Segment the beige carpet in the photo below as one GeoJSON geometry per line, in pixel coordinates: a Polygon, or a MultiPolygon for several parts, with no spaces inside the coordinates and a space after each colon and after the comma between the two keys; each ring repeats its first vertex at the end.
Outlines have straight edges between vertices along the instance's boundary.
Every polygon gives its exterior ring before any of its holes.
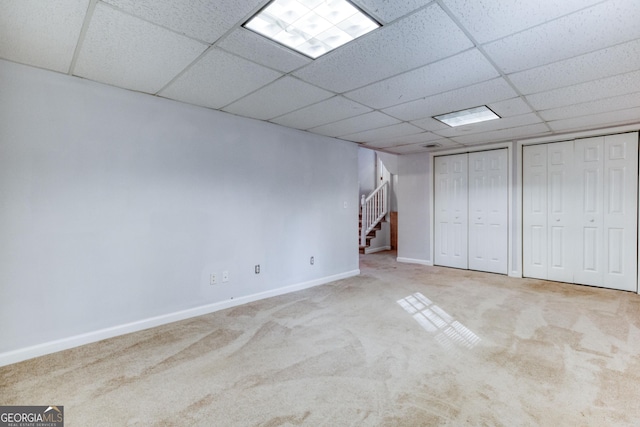
{"type": "Polygon", "coordinates": [[[361,276],[266,300],[0,368],[0,405],[65,405],[66,426],[195,426],[426,426],[430,425],[515,426],[603,426],[640,424],[640,296],[631,293],[532,280],[512,279],[497,275],[396,263],[393,252],[361,256],[361,276]]]}

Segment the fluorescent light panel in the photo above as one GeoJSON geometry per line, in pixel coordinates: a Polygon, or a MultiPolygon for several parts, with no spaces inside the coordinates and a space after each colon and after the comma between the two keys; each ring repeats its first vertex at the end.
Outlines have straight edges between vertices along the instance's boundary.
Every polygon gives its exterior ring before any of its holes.
{"type": "Polygon", "coordinates": [[[433,118],[442,122],[452,127],[460,126],[497,119],[501,118],[486,106],[480,106],[469,109],[453,112],[441,115],[435,116],[433,118]]]}
{"type": "Polygon", "coordinates": [[[244,24],[244,27],[262,35],[314,59],[379,27],[378,23],[346,0],[274,0],[244,24]]]}

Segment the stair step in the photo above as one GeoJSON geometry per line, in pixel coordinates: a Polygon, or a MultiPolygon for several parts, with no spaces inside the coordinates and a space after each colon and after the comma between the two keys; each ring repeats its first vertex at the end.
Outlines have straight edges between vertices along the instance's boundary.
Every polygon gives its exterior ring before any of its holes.
{"type": "MultiPolygon", "coordinates": [[[[379,224],[376,224],[376,226],[374,226],[373,230],[380,230],[382,228],[382,224],[381,223],[377,223],[379,224]]],[[[359,227],[360,231],[362,229],[362,225],[360,224],[359,223],[359,227]]]]}
{"type": "MultiPolygon", "coordinates": [[[[386,218],[383,217],[366,236],[366,242],[365,246],[359,246],[359,253],[364,254],[366,248],[370,246],[370,242],[376,236],[377,232],[382,229],[382,222],[386,222],[386,218]]],[[[359,225],[358,240],[360,243],[360,238],[362,231],[362,215],[360,211],[359,220],[359,225]]]]}

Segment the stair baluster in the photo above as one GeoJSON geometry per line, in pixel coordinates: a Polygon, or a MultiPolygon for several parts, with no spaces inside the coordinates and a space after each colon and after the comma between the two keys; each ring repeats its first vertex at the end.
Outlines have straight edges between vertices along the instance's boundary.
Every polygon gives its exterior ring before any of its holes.
{"type": "Polygon", "coordinates": [[[365,198],[362,194],[361,203],[361,227],[359,239],[360,241],[360,248],[368,246],[368,241],[372,238],[370,234],[375,228],[379,229],[378,224],[384,219],[388,212],[388,191],[389,185],[388,181],[386,181],[365,198]]]}

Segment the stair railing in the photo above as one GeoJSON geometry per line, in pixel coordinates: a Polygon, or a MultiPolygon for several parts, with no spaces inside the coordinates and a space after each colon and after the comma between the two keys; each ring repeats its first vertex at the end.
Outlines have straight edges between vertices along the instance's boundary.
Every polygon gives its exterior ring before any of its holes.
{"type": "Polygon", "coordinates": [[[388,212],[388,192],[389,184],[387,180],[366,197],[362,194],[361,201],[362,222],[360,240],[360,246],[366,246],[366,237],[369,233],[386,215],[388,212]]]}

